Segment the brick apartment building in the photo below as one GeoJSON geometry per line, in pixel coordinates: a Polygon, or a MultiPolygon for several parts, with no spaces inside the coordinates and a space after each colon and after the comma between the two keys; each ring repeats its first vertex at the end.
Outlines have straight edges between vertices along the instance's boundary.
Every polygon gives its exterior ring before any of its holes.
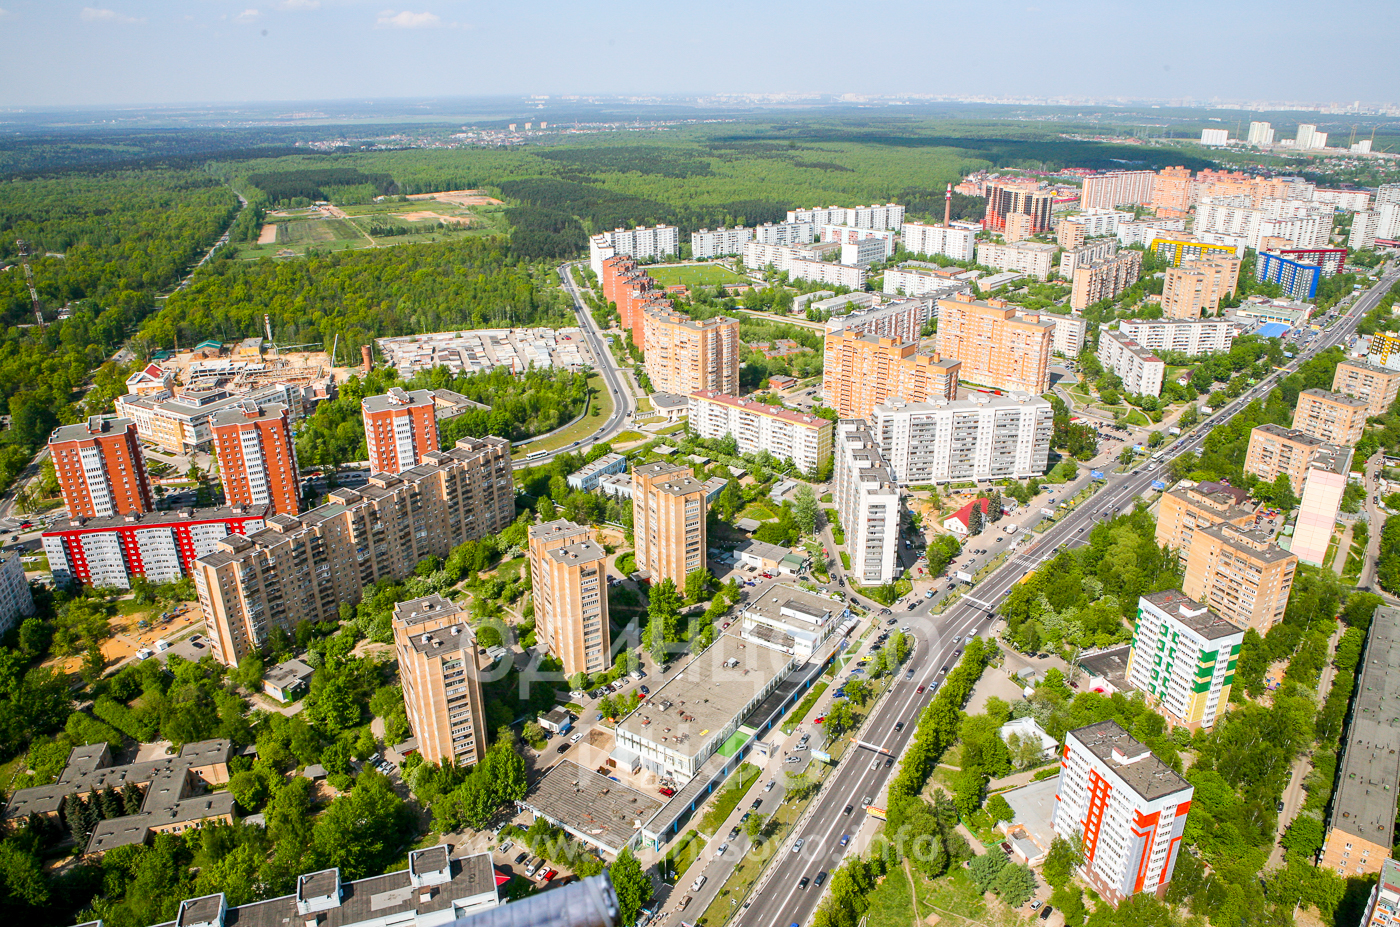
{"type": "Polygon", "coordinates": [[[48,442],[58,483],[70,518],[99,518],[155,511],[154,499],[135,423],[129,419],[91,416],[84,423],[61,426],[53,431],[48,442]]]}
{"type": "Polygon", "coordinates": [[[289,412],[286,406],[278,404],[259,405],[255,400],[244,400],[239,407],[216,414],[212,422],[221,480],[228,505],[272,506],[276,514],[295,515],[301,512],[300,478],[289,412]]]}
{"type": "Polygon", "coordinates": [[[683,591],[687,574],[705,568],[707,552],[707,520],[706,485],[695,479],[691,469],[664,462],[656,462],[636,467],[633,472],[633,528],[636,565],[648,572],[653,585],[669,578],[683,591]]]}
{"type": "Polygon", "coordinates": [[[426,454],[440,450],[433,391],[425,389],[409,392],[400,387],[393,387],[385,394],[363,398],[361,404],[371,473],[397,474],[416,466],[425,459],[426,454]]]}
{"type": "Polygon", "coordinates": [[[1366,401],[1319,389],[1306,389],[1299,395],[1295,409],[1293,427],[1330,444],[1354,446],[1364,433],[1369,406],[1366,401]]]}
{"type": "Polygon", "coordinates": [[[892,397],[919,403],[937,398],[954,399],[960,374],[960,362],[937,355],[921,355],[917,353],[917,343],[840,330],[826,334],[824,349],[823,393],[826,403],[842,418],[869,418],[874,406],[892,397]]]}
{"type": "Polygon", "coordinates": [[[739,324],[737,319],[719,316],[704,320],[693,320],[674,311],[648,308],[644,314],[645,369],[655,391],[687,396],[696,390],[710,389],[734,395],[739,394],[739,324]]]}
{"type": "Polygon", "coordinates": [[[996,389],[1020,391],[1040,395],[1048,389],[1048,368],[1053,345],[1054,324],[1035,315],[1018,316],[1017,310],[998,300],[983,302],[962,296],[938,300],[938,329],[936,337],[936,349],[940,357],[955,359],[961,364],[960,375],[962,379],[996,389]]]}
{"type": "Polygon", "coordinates": [[[605,553],[602,547],[592,540],[588,528],[562,519],[530,527],[529,533],[529,554],[539,640],[563,663],[565,675],[603,672],[610,666],[611,644],[606,584],[605,553]]]}

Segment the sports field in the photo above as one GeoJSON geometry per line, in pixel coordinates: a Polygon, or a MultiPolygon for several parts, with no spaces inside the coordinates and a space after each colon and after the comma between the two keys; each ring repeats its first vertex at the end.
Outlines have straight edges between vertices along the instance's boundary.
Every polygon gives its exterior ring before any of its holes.
{"type": "Polygon", "coordinates": [[[660,286],[687,285],[748,284],[750,280],[721,265],[715,264],[694,264],[692,265],[665,265],[643,268],[660,286]]]}

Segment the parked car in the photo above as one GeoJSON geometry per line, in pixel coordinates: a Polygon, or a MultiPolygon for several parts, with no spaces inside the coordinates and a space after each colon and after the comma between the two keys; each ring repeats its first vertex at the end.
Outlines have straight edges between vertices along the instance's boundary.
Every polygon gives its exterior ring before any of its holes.
{"type": "Polygon", "coordinates": [[[1047,904],[1042,908],[1037,916],[1041,920],[1048,920],[1054,910],[1053,906],[1047,904]]]}
{"type": "Polygon", "coordinates": [[[762,804],[763,800],[762,797],[754,800],[751,804],[751,811],[757,812],[762,804]]]}
{"type": "Polygon", "coordinates": [[[658,790],[661,795],[669,797],[674,795],[676,791],[672,788],[664,786],[658,788],[658,790]]]}
{"type": "Polygon", "coordinates": [[[528,854],[526,852],[522,852],[514,858],[514,863],[518,865],[524,862],[528,858],[528,854]]]}
{"type": "Polygon", "coordinates": [[[507,853],[513,846],[513,841],[507,841],[499,847],[499,851],[503,854],[507,853]]]}
{"type": "Polygon", "coordinates": [[[569,749],[570,745],[569,743],[560,743],[556,749],[557,753],[561,754],[565,753],[569,749]]]}

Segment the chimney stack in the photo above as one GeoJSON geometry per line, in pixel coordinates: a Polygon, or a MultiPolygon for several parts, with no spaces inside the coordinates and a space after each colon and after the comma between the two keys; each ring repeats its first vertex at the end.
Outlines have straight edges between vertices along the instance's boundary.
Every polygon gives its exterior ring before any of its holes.
{"type": "Polygon", "coordinates": [[[948,183],[945,195],[945,218],[944,227],[947,228],[950,226],[951,205],[951,183],[948,183]]]}
{"type": "Polygon", "coordinates": [[[362,345],[362,361],[364,369],[366,376],[370,371],[372,367],[372,353],[370,345],[362,345]]]}

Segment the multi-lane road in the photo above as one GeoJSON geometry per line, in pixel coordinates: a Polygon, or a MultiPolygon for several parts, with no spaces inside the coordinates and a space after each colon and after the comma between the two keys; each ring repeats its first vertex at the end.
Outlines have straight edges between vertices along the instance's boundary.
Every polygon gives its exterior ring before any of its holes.
{"type": "Polygon", "coordinates": [[[1348,311],[1284,368],[1270,375],[1168,447],[1153,470],[1110,476],[1096,494],[1079,505],[1031,545],[1020,551],[941,615],[930,615],[926,605],[900,616],[900,623],[910,625],[918,643],[909,663],[916,676],[910,681],[901,677],[872,714],[858,738],[873,747],[855,746],[833,773],[818,802],[780,850],[751,895],[748,907],[740,910],[732,922],[743,927],[786,927],[807,922],[822,895],[814,880],[818,873],[836,868],[847,849],[839,846],[843,834],[855,835],[863,821],[865,800],[877,800],[898,767],[885,767],[883,751],[900,757],[914,732],[919,712],[928,704],[955,652],[968,635],[986,633],[997,606],[1015,583],[1062,548],[1081,543],[1094,524],[1131,507],[1176,456],[1198,450],[1207,432],[1274,388],[1280,380],[1318,352],[1349,340],[1362,316],[1374,307],[1400,275],[1393,271],[1354,302],[1348,311]],[[799,852],[791,849],[799,837],[803,841],[799,852]],[[902,721],[902,731],[893,730],[902,721]]]}

